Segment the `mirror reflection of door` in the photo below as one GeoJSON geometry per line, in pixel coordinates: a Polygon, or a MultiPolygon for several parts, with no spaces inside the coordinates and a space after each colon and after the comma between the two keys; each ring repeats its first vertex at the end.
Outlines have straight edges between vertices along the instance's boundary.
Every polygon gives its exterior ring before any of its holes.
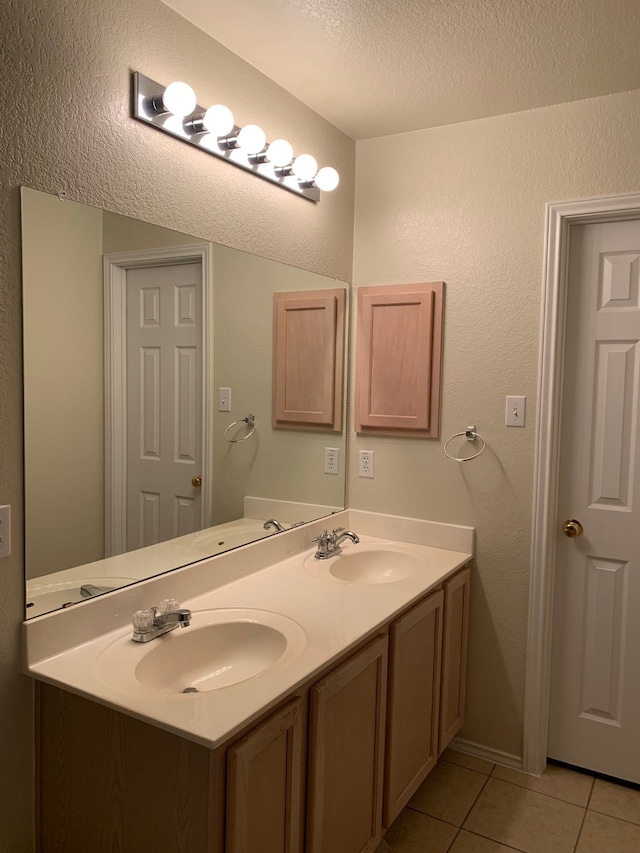
{"type": "Polygon", "coordinates": [[[104,313],[106,410],[105,415],[105,554],[113,556],[189,534],[211,524],[211,504],[206,487],[210,480],[211,425],[208,413],[211,362],[209,312],[204,306],[210,304],[209,247],[199,244],[107,254],[104,258],[105,309],[104,313]]]}
{"type": "Polygon", "coordinates": [[[127,409],[126,460],[127,471],[126,512],[116,514],[116,518],[126,517],[126,550],[132,550],[194,532],[203,526],[201,488],[192,484],[202,471],[202,264],[198,262],[127,269],[126,278],[126,391],[127,409]]]}

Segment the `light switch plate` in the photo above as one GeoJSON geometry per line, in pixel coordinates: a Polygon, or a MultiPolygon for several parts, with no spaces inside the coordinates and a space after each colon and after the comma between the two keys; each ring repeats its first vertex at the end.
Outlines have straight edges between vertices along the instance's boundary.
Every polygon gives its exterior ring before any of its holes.
{"type": "Polygon", "coordinates": [[[505,425],[508,427],[524,427],[526,419],[526,396],[507,396],[506,401],[505,425]]]}
{"type": "Polygon", "coordinates": [[[231,412],[231,389],[229,388],[219,387],[219,401],[218,410],[222,412],[231,412]]]}

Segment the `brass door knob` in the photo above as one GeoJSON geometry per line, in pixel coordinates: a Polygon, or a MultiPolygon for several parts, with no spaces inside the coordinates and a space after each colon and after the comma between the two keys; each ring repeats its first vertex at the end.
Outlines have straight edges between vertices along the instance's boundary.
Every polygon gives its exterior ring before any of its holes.
{"type": "Polygon", "coordinates": [[[573,519],[567,519],[563,524],[563,531],[566,536],[570,538],[576,538],[582,534],[584,529],[580,521],[573,519]]]}
{"type": "Polygon", "coordinates": [[[197,475],[192,478],[192,486],[195,488],[200,488],[202,484],[202,475],[197,475]]]}

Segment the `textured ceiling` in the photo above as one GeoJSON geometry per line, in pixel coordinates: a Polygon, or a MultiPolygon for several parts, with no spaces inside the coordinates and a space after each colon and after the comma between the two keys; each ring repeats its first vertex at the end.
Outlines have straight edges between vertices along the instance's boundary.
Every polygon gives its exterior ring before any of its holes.
{"type": "Polygon", "coordinates": [[[640,88],[640,0],[232,0],[165,0],[168,5],[356,139],[375,137],[640,88]]]}

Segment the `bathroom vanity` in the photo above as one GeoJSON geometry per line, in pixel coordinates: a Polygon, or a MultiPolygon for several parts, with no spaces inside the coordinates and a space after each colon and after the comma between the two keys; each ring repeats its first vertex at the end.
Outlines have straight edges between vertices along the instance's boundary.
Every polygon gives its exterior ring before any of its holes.
{"type": "Polygon", "coordinates": [[[198,853],[367,853],[374,848],[463,723],[472,529],[345,510],[334,521],[359,533],[361,544],[345,543],[342,555],[318,562],[311,541],[324,527],[319,521],[119,592],[25,623],[28,672],[38,680],[38,731],[39,849],[42,853],[132,853],[141,849],[198,853]],[[169,591],[184,590],[183,605],[192,609],[193,624],[144,645],[133,644],[121,610],[169,591]],[[183,694],[182,664],[195,685],[183,694]],[[86,625],[92,612],[96,614],[91,636],[86,625]],[[209,665],[201,648],[212,648],[209,665]]]}

